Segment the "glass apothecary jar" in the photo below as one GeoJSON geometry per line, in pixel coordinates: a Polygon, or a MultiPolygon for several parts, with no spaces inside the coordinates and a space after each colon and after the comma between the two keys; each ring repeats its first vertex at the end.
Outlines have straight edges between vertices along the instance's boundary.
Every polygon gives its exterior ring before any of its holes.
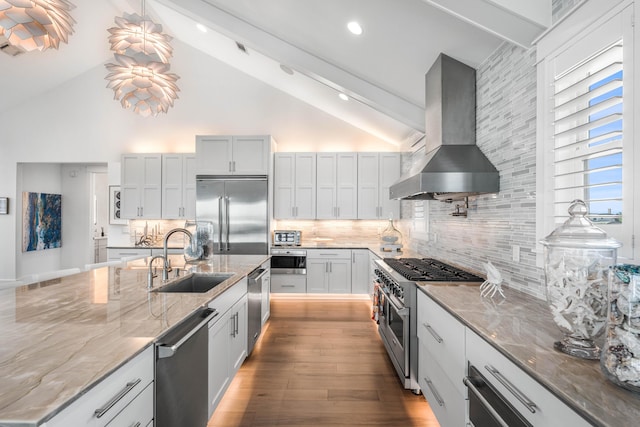
{"type": "Polygon", "coordinates": [[[192,242],[190,246],[186,240],[185,241],[184,256],[187,263],[199,263],[210,259],[213,254],[213,251],[211,238],[213,235],[213,223],[206,221],[192,221],[190,220],[185,222],[185,227],[192,235],[192,242]]]}
{"type": "Polygon", "coordinates": [[[400,231],[395,227],[391,218],[388,220],[388,224],[385,230],[381,233],[380,237],[381,241],[381,249],[384,251],[400,251],[402,248],[402,235],[400,231]]]}
{"type": "Polygon", "coordinates": [[[601,368],[606,377],[614,383],[633,392],[640,393],[640,266],[627,264],[611,266],[609,276],[608,309],[607,328],[604,347],[601,354],[601,368]]]}
{"type": "Polygon", "coordinates": [[[587,217],[588,212],[586,204],[581,200],[574,200],[568,210],[570,218],[540,242],[544,245],[544,265],[547,302],[550,308],[554,321],[565,335],[562,340],[554,343],[556,349],[576,357],[596,360],[600,358],[600,348],[592,341],[601,335],[605,329],[607,314],[607,295],[609,267],[616,263],[617,249],[621,244],[608,236],[603,230],[593,225],[587,217]]]}

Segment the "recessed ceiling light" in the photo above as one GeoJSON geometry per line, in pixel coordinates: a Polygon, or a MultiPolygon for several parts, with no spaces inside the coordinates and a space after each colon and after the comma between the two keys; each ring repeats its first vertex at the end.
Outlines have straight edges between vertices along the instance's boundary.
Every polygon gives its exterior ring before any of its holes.
{"type": "Polygon", "coordinates": [[[339,93],[338,97],[344,101],[348,101],[349,99],[349,98],[346,94],[342,93],[339,93]]]}
{"type": "Polygon", "coordinates": [[[355,21],[352,21],[347,24],[347,27],[352,34],[356,35],[360,35],[363,33],[363,29],[359,23],[355,21]]]}
{"type": "Polygon", "coordinates": [[[205,33],[207,32],[207,28],[203,24],[199,23],[197,25],[196,23],[196,28],[202,32],[205,33]]]}

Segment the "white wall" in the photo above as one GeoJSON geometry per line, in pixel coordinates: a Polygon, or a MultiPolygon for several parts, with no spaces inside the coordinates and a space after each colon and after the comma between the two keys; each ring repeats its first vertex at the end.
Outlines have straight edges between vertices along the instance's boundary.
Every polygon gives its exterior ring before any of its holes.
{"type": "MultiPolygon", "coordinates": [[[[172,72],[179,74],[180,97],[168,114],[153,118],[144,118],[122,108],[113,98],[113,92],[105,87],[106,68],[99,66],[34,99],[0,113],[0,196],[11,196],[10,215],[0,216],[0,236],[7,240],[0,247],[0,279],[15,279],[18,237],[16,216],[22,211],[18,208],[17,162],[75,163],[110,163],[110,167],[120,162],[120,154],[127,152],[194,152],[196,134],[272,134],[278,143],[278,150],[343,151],[396,151],[395,147],[311,106],[266,85],[175,40],[172,72]]],[[[109,170],[109,182],[114,185],[113,176],[109,170]]],[[[43,255],[39,252],[34,259],[43,255]]]]}

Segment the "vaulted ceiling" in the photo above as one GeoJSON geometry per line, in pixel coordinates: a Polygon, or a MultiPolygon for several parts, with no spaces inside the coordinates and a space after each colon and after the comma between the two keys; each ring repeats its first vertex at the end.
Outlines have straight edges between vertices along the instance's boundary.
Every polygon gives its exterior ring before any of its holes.
{"type": "MultiPolygon", "coordinates": [[[[535,3],[548,4],[534,9],[524,0],[152,0],[145,3],[147,13],[164,26],[164,31],[184,43],[282,91],[389,142],[420,137],[424,130],[424,75],[441,51],[476,68],[505,41],[526,47],[547,26],[550,19],[550,1],[535,3]],[[356,20],[363,26],[363,35],[355,36],[346,29],[347,22],[356,20]],[[348,102],[338,98],[339,92],[349,96],[348,102]]],[[[25,53],[14,57],[0,53],[0,113],[18,104],[29,101],[98,65],[111,60],[106,29],[115,25],[112,18],[125,12],[141,13],[142,2],[127,0],[71,0],[77,7],[71,12],[76,22],[70,42],[57,50],[25,53]]]]}

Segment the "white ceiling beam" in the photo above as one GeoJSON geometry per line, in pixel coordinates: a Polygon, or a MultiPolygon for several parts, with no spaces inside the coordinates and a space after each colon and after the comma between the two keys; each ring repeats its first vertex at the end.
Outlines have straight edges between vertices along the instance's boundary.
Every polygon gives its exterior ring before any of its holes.
{"type": "Polygon", "coordinates": [[[534,40],[550,26],[551,16],[551,0],[537,0],[533,2],[529,0],[426,0],[422,0],[425,2],[503,39],[526,49],[530,48],[534,40]]]}
{"type": "Polygon", "coordinates": [[[424,108],[379,87],[363,79],[277,37],[203,0],[155,0],[158,2],[194,20],[217,31],[274,60],[327,86],[344,93],[370,107],[420,132],[424,132],[424,108]]]}

